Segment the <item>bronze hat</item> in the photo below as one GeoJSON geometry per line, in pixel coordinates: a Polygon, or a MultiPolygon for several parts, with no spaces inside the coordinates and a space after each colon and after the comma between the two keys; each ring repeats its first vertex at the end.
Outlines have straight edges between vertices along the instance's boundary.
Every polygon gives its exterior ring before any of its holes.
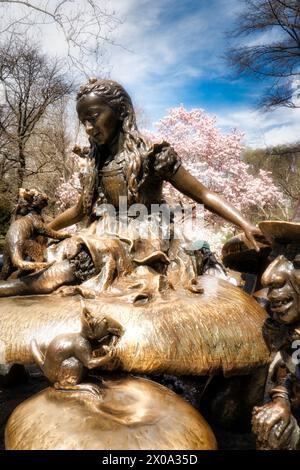
{"type": "Polygon", "coordinates": [[[260,235],[255,235],[255,239],[260,249],[259,253],[253,248],[248,247],[243,232],[229,239],[222,247],[222,261],[225,266],[236,271],[257,274],[260,270],[262,265],[268,257],[271,250],[269,243],[260,235]]]}
{"type": "Polygon", "coordinates": [[[264,221],[259,223],[259,227],[267,240],[271,243],[275,241],[283,243],[287,242],[296,242],[300,241],[300,199],[299,199],[291,221],[264,221]]]}
{"type": "Polygon", "coordinates": [[[300,241],[300,222],[274,221],[264,221],[259,223],[259,227],[265,236],[268,241],[273,242],[275,241],[284,242],[300,241]]]}

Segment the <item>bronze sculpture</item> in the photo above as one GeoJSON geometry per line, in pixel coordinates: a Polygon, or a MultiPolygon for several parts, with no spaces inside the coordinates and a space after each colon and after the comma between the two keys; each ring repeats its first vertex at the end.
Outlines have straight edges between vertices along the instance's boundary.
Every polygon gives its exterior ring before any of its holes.
{"type": "Polygon", "coordinates": [[[88,392],[62,391],[50,387],[31,397],[16,408],[8,420],[5,433],[5,447],[9,450],[153,450],[215,450],[217,446],[215,437],[210,427],[198,411],[173,392],[150,380],[128,376],[123,378],[109,378],[97,383],[99,391],[98,397],[88,392]]]}
{"type": "MultiPolygon", "coordinates": [[[[123,333],[114,344],[110,344],[107,360],[98,360],[108,370],[120,369],[127,372],[152,373],[167,372],[177,374],[246,374],[269,363],[269,353],[261,335],[261,329],[266,314],[256,302],[238,289],[219,279],[198,276],[189,256],[174,236],[172,222],[168,226],[168,236],[145,237],[134,235],[135,218],[131,216],[127,233],[101,230],[106,216],[102,207],[109,204],[116,209],[118,223],[122,218],[119,209],[120,197],[126,197],[130,208],[135,204],[142,204],[147,208],[162,202],[162,187],[165,180],[185,194],[243,229],[248,243],[257,250],[254,236],[259,230],[247,221],[230,205],[208,190],[184,169],[175,151],[165,142],[150,144],[138,132],[131,100],[125,90],[115,82],[104,80],[91,80],[78,94],[77,111],[90,139],[90,151],[76,149],[86,160],[86,174],[81,197],[77,205],[59,216],[50,224],[50,228],[57,230],[84,219],[87,228],[47,250],[47,260],[53,264],[43,271],[0,282],[1,333],[0,338],[0,356],[6,364],[18,363],[25,364],[32,363],[35,356],[45,370],[44,355],[54,344],[58,335],[70,334],[77,337],[80,331],[80,303],[78,294],[87,298],[87,305],[98,320],[109,317],[120,325],[123,333]],[[55,291],[58,295],[42,295],[55,291]],[[36,341],[32,352],[32,339],[36,341]]],[[[60,402],[63,392],[50,390],[44,393],[40,400],[60,402]]],[[[9,441],[13,427],[8,426],[7,437],[8,447],[15,448],[9,441]]],[[[69,390],[68,398],[78,398],[76,391],[69,390]]],[[[25,414],[39,403],[33,399],[25,414]]],[[[140,224],[144,227],[150,226],[146,217],[140,224]]],[[[63,375],[58,384],[65,384],[63,375]]],[[[51,364],[46,375],[51,376],[51,364]]],[[[72,385],[77,385],[77,374],[72,385]]],[[[52,440],[48,436],[45,446],[52,440]]]]}
{"type": "MultiPolygon", "coordinates": [[[[84,125],[90,141],[91,146],[87,164],[89,170],[84,183],[83,192],[77,205],[61,214],[50,224],[50,228],[58,230],[86,218],[89,227],[88,238],[96,231],[95,223],[101,216],[101,206],[108,203],[118,209],[120,197],[128,197],[129,207],[135,203],[143,204],[147,208],[154,204],[162,204],[162,193],[163,182],[167,180],[177,189],[230,222],[235,224],[244,230],[248,243],[257,248],[254,236],[258,229],[245,220],[240,213],[220,197],[207,189],[185,170],[177,154],[166,142],[151,144],[144,139],[137,129],[134,112],[130,97],[120,85],[113,81],[92,79],[89,83],[81,88],[77,97],[77,110],[79,118],[84,125]]],[[[16,283],[12,282],[8,285],[0,284],[0,296],[36,293],[47,293],[65,283],[76,282],[71,267],[59,266],[57,272],[53,269],[38,276],[21,279],[16,283]],[[52,278],[59,275],[60,284],[55,283],[52,278]],[[33,285],[31,293],[29,287],[33,285]]],[[[131,249],[130,258],[141,264],[154,265],[169,264],[168,255],[172,240],[157,240],[153,247],[143,241],[131,249]]],[[[108,276],[111,284],[114,274],[111,266],[108,276]]],[[[69,245],[67,242],[64,258],[70,259],[67,253],[69,245]]],[[[93,257],[88,246],[85,241],[87,248],[87,256],[93,257]]],[[[80,253],[74,254],[74,246],[71,250],[73,257],[80,253]]],[[[85,275],[85,280],[89,279],[89,271],[85,275]]],[[[74,239],[74,245],[79,245],[74,239]]],[[[85,273],[81,272],[83,278],[85,273]]]]}
{"type": "Polygon", "coordinates": [[[257,288],[260,288],[260,279],[262,275],[269,263],[268,260],[271,250],[270,242],[263,236],[256,236],[256,240],[259,247],[259,253],[247,245],[244,235],[241,233],[229,239],[222,247],[222,260],[225,266],[237,272],[253,274],[257,276],[257,288]]]}
{"type": "Polygon", "coordinates": [[[115,340],[121,336],[123,331],[121,325],[117,322],[108,317],[97,319],[93,317],[87,308],[83,305],[82,314],[82,327],[80,333],[71,333],[57,336],[51,341],[44,354],[40,349],[36,341],[32,340],[31,345],[32,351],[35,361],[42,370],[44,374],[57,390],[89,391],[99,396],[99,390],[89,384],[80,384],[85,374],[87,369],[100,368],[111,359],[109,352],[110,348],[114,345],[115,340]],[[96,344],[96,349],[92,349],[95,342],[96,344]],[[98,352],[103,355],[94,355],[98,352]],[[109,342],[105,344],[104,340],[109,342]]]}
{"type": "MultiPolygon", "coordinates": [[[[154,299],[145,303],[136,303],[103,293],[101,297],[85,301],[87,308],[99,319],[109,316],[123,327],[124,333],[111,351],[112,359],[104,368],[108,369],[121,369],[128,372],[147,373],[167,373],[179,375],[193,374],[198,375],[214,374],[222,371],[226,375],[250,373],[260,366],[267,365],[269,360],[269,353],[261,333],[262,327],[266,318],[266,313],[256,302],[238,288],[215,277],[203,276],[201,283],[203,294],[193,294],[180,287],[172,291],[160,292],[160,299],[154,285],[155,293],[154,299]]],[[[60,334],[80,332],[81,326],[81,307],[79,295],[66,297],[52,295],[6,298],[0,299],[1,334],[0,355],[4,364],[30,364],[34,362],[30,342],[35,339],[41,350],[45,351],[53,339],[60,334]]]]}
{"type": "Polygon", "coordinates": [[[59,232],[54,230],[47,226],[42,217],[42,210],[48,205],[48,199],[47,195],[34,189],[28,190],[20,187],[19,194],[19,198],[15,213],[14,221],[11,224],[6,236],[4,251],[3,267],[0,275],[0,279],[7,279],[14,270],[27,271],[40,270],[50,266],[51,262],[45,262],[44,257],[44,252],[47,246],[41,240],[37,241],[36,238],[40,235],[62,240],[70,236],[68,232],[59,232]],[[26,255],[31,257],[32,261],[24,261],[26,255]]]}
{"type": "Polygon", "coordinates": [[[120,85],[112,81],[91,79],[89,83],[82,87],[77,96],[77,110],[79,118],[84,125],[90,140],[91,148],[90,156],[94,158],[94,165],[100,174],[94,174],[95,179],[91,184],[90,193],[86,188],[85,193],[76,206],[58,217],[51,225],[54,228],[61,228],[79,220],[91,210],[94,218],[97,205],[106,200],[118,206],[118,196],[128,196],[130,203],[139,202],[149,205],[162,200],[162,182],[167,179],[182,192],[227,220],[241,227],[245,232],[251,244],[257,245],[252,234],[258,230],[244,219],[238,211],[219,197],[208,190],[185,170],[174,150],[165,142],[154,145],[146,141],[138,131],[135,120],[135,116],[130,97],[120,85]],[[100,195],[95,194],[95,180],[102,177],[100,195]]]}
{"type": "Polygon", "coordinates": [[[274,369],[273,374],[274,385],[269,394],[271,401],[260,407],[253,408],[253,430],[257,439],[257,449],[299,449],[300,437],[300,429],[294,416],[295,406],[297,409],[297,397],[299,397],[299,364],[297,349],[300,337],[300,217],[296,211],[292,222],[274,221],[267,221],[260,224],[261,230],[272,244],[273,250],[271,254],[273,260],[264,273],[262,279],[263,286],[268,289],[269,313],[270,317],[266,322],[264,328],[264,335],[272,350],[280,352],[280,360],[274,369]]]}
{"type": "Polygon", "coordinates": [[[21,404],[12,414],[6,427],[6,449],[15,449],[119,449],[186,449],[211,450],[216,449],[216,442],[212,431],[200,414],[188,404],[164,387],[148,380],[131,377],[107,380],[94,383],[82,383],[85,369],[100,368],[112,359],[110,353],[111,349],[123,334],[123,330],[119,323],[108,317],[96,318],[83,304],[82,313],[82,325],[80,333],[59,335],[53,339],[43,355],[34,339],[31,343],[33,356],[45,375],[53,384],[54,388],[46,389],[21,404]]]}

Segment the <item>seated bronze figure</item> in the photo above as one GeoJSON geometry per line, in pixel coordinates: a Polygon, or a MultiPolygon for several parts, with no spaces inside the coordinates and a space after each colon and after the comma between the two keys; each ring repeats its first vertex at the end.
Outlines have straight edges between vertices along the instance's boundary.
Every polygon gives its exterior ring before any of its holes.
{"type": "MultiPolygon", "coordinates": [[[[120,85],[113,81],[91,79],[89,83],[82,87],[77,96],[77,113],[86,130],[90,143],[90,150],[87,159],[87,171],[82,194],[76,206],[59,215],[50,225],[51,229],[59,230],[86,218],[87,232],[86,239],[98,232],[97,220],[101,219],[101,208],[105,204],[110,204],[118,210],[120,197],[127,197],[129,209],[133,204],[144,204],[148,209],[154,204],[159,204],[163,202],[162,190],[164,181],[168,181],[181,192],[243,230],[249,243],[257,247],[254,236],[258,229],[245,220],[240,213],[218,195],[210,191],[185,170],[178,156],[172,147],[167,143],[152,144],[144,139],[137,129],[134,110],[129,95],[120,85]]],[[[39,276],[20,278],[17,283],[0,284],[0,296],[35,294],[47,293],[64,284],[78,284],[73,264],[55,269],[41,273],[41,283],[39,276]],[[55,282],[54,277],[59,278],[59,282],[55,282]]],[[[138,264],[166,267],[165,271],[171,270],[168,254],[172,249],[172,238],[150,243],[144,240],[137,242],[129,254],[129,258],[138,264]]],[[[102,262],[96,268],[98,276],[104,265],[106,270],[106,286],[111,285],[117,274],[114,263],[102,262]]],[[[57,249],[64,252],[63,258],[69,260],[79,255],[80,249],[70,248],[71,241],[57,249]]],[[[93,243],[84,241],[87,253],[95,264],[91,250],[93,243]]],[[[84,274],[81,268],[81,279],[88,281],[90,277],[90,269],[84,274]]],[[[88,288],[92,284],[95,291],[101,293],[101,289],[90,282],[88,288]]],[[[78,239],[72,244],[78,246],[78,239]]],[[[123,233],[118,233],[121,240],[123,233]]]]}

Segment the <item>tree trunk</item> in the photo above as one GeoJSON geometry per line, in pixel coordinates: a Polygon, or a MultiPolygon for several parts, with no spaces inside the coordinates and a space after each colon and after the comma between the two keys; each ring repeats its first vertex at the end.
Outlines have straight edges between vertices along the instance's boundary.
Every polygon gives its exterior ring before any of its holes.
{"type": "Polygon", "coordinates": [[[295,207],[292,219],[293,222],[299,222],[300,224],[300,196],[299,198],[295,206],[295,207]]]}
{"type": "Polygon", "coordinates": [[[26,163],[24,151],[24,147],[23,142],[20,142],[18,148],[18,171],[17,169],[18,188],[20,188],[23,186],[24,178],[25,180],[26,163]]]}

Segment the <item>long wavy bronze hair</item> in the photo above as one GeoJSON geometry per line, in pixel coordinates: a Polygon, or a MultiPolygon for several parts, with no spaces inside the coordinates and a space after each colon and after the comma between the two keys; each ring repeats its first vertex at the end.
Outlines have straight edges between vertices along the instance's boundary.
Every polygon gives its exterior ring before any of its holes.
{"type": "MultiPolygon", "coordinates": [[[[124,154],[127,168],[126,175],[128,186],[128,198],[129,204],[137,201],[140,184],[144,178],[142,161],[144,157],[148,156],[152,145],[142,136],[137,127],[135,114],[131,99],[129,95],[121,85],[114,81],[110,80],[98,80],[92,77],[89,82],[81,87],[77,95],[77,102],[83,97],[91,93],[93,93],[98,96],[112,108],[119,117],[124,138],[122,153],[124,154]]],[[[90,208],[98,182],[96,175],[93,179],[92,176],[87,184],[91,189],[85,191],[87,200],[84,205],[87,212],[90,208]]],[[[96,172],[98,173],[98,166],[101,159],[101,147],[91,143],[90,158],[94,163],[96,172]]]]}

